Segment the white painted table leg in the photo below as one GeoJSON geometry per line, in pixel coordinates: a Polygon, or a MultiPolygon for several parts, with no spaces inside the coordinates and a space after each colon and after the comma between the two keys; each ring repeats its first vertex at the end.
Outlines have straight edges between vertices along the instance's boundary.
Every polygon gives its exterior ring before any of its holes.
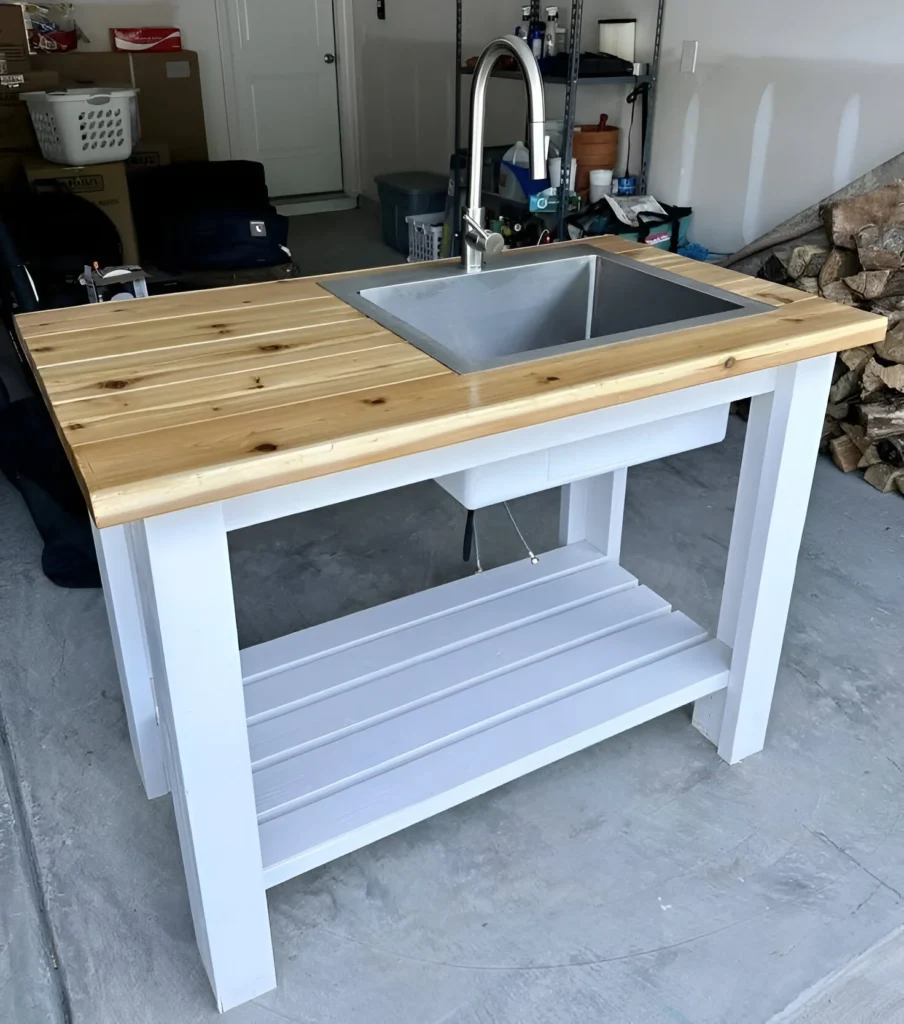
{"type": "Polygon", "coordinates": [[[275,975],[254,797],[226,533],[221,505],[211,504],[148,519],[137,525],[136,536],[149,645],[164,739],[164,755],[171,783],[182,854],[197,941],[221,1012],[276,987],[275,975]]]}
{"type": "Polygon", "coordinates": [[[161,735],[157,717],[155,696],[145,633],[141,615],[135,566],[130,544],[130,526],[120,525],[99,530],[94,527],[94,538],[116,661],[134,755],[145,790],[149,798],[159,797],[170,790],[164,767],[161,735]]]}
{"type": "Polygon", "coordinates": [[[720,756],[731,764],[763,749],[811,487],[834,358],[828,355],[779,368],[775,391],[752,399],[734,516],[717,637],[734,649],[728,690],[705,698],[695,703],[694,725],[718,746],[720,756]]]}
{"type": "Polygon", "coordinates": [[[610,473],[573,483],[562,487],[559,529],[560,544],[564,545],[586,540],[615,561],[619,561],[624,511],[627,468],[621,468],[610,473]]]}

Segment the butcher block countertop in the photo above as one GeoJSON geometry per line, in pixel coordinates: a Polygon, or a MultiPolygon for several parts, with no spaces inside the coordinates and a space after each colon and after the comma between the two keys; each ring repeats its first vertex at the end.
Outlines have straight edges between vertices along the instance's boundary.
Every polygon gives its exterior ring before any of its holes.
{"type": "Polygon", "coordinates": [[[881,340],[886,331],[885,319],[790,289],[610,236],[593,241],[596,246],[774,306],[772,312],[459,376],[306,278],[26,314],[17,318],[18,333],[57,424],[97,525],[104,527],[352,468],[881,340]]]}

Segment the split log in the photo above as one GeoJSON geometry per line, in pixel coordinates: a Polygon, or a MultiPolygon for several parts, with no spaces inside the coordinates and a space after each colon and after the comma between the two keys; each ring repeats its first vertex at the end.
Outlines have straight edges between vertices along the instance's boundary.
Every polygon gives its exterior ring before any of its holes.
{"type": "Polygon", "coordinates": [[[790,279],[796,281],[803,277],[817,277],[827,260],[830,250],[828,246],[822,245],[804,245],[795,247],[792,251],[786,267],[787,275],[790,279]]]}
{"type": "Polygon", "coordinates": [[[805,276],[798,279],[794,282],[794,287],[806,293],[813,295],[818,295],[819,291],[818,278],[814,276],[805,276]]]}
{"type": "Polygon", "coordinates": [[[885,385],[881,375],[883,367],[877,362],[875,358],[871,358],[863,367],[860,384],[861,396],[864,397],[883,388],[885,385]]]}
{"type": "Polygon", "coordinates": [[[871,442],[887,437],[904,434],[904,395],[893,393],[882,396],[880,400],[864,403],[857,407],[856,414],[865,436],[871,442]]]}
{"type": "Polygon", "coordinates": [[[890,366],[880,366],[878,372],[878,376],[883,383],[889,388],[900,391],[904,391],[904,365],[898,364],[894,364],[890,366]]]}
{"type": "Polygon", "coordinates": [[[840,359],[849,370],[857,370],[863,367],[875,353],[875,348],[871,345],[867,345],[845,350],[838,353],[840,359]]]}
{"type": "Polygon", "coordinates": [[[824,419],[819,448],[821,454],[828,452],[830,441],[837,437],[841,436],[842,432],[839,423],[827,415],[824,419]]]}
{"type": "Polygon", "coordinates": [[[884,438],[876,443],[875,447],[881,460],[896,468],[904,468],[904,436],[884,438]]]}
{"type": "Polygon", "coordinates": [[[823,212],[828,236],[835,246],[848,249],[856,249],[859,233],[869,225],[881,225],[884,229],[904,224],[904,182],[896,181],[890,185],[828,205],[823,212]]]}
{"type": "Polygon", "coordinates": [[[861,268],[857,254],[844,249],[836,248],[828,256],[818,276],[819,287],[822,291],[829,286],[848,277],[855,275],[861,268]]]}
{"type": "Polygon", "coordinates": [[[867,468],[863,478],[882,493],[889,493],[899,488],[899,482],[904,480],[904,469],[893,467],[883,462],[881,462],[867,468]]]}
{"type": "Polygon", "coordinates": [[[860,458],[857,469],[865,469],[880,462],[884,461],[880,456],[876,445],[870,445],[860,458]]]}
{"type": "Polygon", "coordinates": [[[773,283],[784,284],[789,281],[788,268],[790,253],[786,251],[774,251],[763,265],[757,276],[773,283]]]}
{"type": "Polygon", "coordinates": [[[904,323],[891,329],[884,340],[875,346],[875,352],[881,358],[894,363],[904,363],[904,323]]]}
{"type": "Polygon", "coordinates": [[[859,370],[849,370],[832,385],[829,394],[829,403],[841,403],[852,397],[859,391],[861,382],[862,372],[859,370]]]}
{"type": "Polygon", "coordinates": [[[840,425],[843,432],[858,448],[862,454],[870,447],[871,440],[866,437],[866,433],[863,426],[856,424],[843,422],[840,425]]]}
{"type": "Polygon", "coordinates": [[[875,270],[873,271],[863,271],[853,276],[847,277],[843,280],[855,294],[866,300],[871,300],[883,297],[890,286],[890,282],[893,275],[892,270],[875,270]]]}
{"type": "Polygon", "coordinates": [[[852,291],[844,281],[839,280],[831,283],[825,286],[820,285],[820,292],[825,299],[842,304],[853,306],[858,302],[852,291]]]}
{"type": "Polygon", "coordinates": [[[846,402],[834,403],[829,402],[825,413],[834,420],[844,420],[848,417],[850,409],[850,404],[846,402]]]}
{"type": "Polygon", "coordinates": [[[904,315],[904,297],[896,295],[886,295],[879,299],[873,300],[872,311],[880,315],[884,315],[890,318],[896,314],[900,314],[904,315]]]}
{"type": "Polygon", "coordinates": [[[846,473],[856,469],[862,456],[858,447],[847,436],[843,435],[830,441],[829,447],[832,459],[837,467],[846,473]]]}
{"type": "Polygon", "coordinates": [[[885,225],[869,224],[858,233],[856,243],[861,264],[865,270],[898,270],[904,265],[904,227],[897,225],[885,225]]]}
{"type": "MultiPolygon", "coordinates": [[[[882,289],[881,294],[872,297],[879,302],[884,302],[897,299],[899,303],[901,298],[904,294],[904,271],[900,271],[891,272],[882,289]]],[[[889,272],[883,271],[871,272],[874,274],[884,274],[889,272]]]]}

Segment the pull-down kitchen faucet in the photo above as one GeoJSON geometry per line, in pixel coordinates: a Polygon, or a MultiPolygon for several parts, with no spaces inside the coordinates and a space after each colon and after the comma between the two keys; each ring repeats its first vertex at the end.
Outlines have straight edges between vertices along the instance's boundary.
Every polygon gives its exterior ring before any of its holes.
{"type": "Polygon", "coordinates": [[[484,49],[475,67],[471,93],[468,201],[462,216],[462,265],[468,274],[482,270],[484,253],[495,253],[502,250],[505,242],[500,234],[484,229],[484,210],[482,206],[482,175],[486,90],[491,72],[498,59],[504,55],[512,55],[519,64],[527,85],[529,109],[528,141],[532,179],[541,179],[546,176],[545,101],[542,78],[535,58],[526,43],[515,35],[507,35],[495,39],[484,49]]]}

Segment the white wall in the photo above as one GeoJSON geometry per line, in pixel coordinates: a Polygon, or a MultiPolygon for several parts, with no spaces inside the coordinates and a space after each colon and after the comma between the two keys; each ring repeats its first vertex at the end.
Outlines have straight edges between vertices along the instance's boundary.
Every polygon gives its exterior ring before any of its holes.
{"type": "Polygon", "coordinates": [[[225,159],[229,157],[229,142],[217,21],[217,0],[92,0],[77,3],[75,14],[80,25],[91,40],[90,44],[80,44],[89,50],[110,50],[109,27],[135,27],[155,25],[173,25],[182,29],[184,47],[198,52],[209,151],[212,159],[225,159]]]}
{"type": "Polygon", "coordinates": [[[859,4],[834,0],[667,0],[652,162],[651,189],[662,198],[695,206],[694,237],[715,251],[730,252],[904,149],[904,120],[900,108],[904,85],[904,4],[899,0],[860,0],[859,4]],[[682,40],[700,40],[700,56],[696,75],[680,74],[682,40]]]}
{"type": "MultiPolygon", "coordinates": [[[[373,175],[397,170],[430,170],[446,173],[453,142],[454,110],[455,10],[454,0],[387,0],[387,19],[378,21],[375,0],[353,0],[358,76],[362,190],[374,196],[373,175]]],[[[650,60],[655,26],[656,0],[586,0],[584,11],[583,50],[598,50],[598,18],[638,17],[637,59],[650,60]]],[[[520,20],[521,3],[508,0],[463,0],[463,58],[476,55],[496,35],[512,32],[520,20]]],[[[488,93],[486,143],[492,145],[510,142],[523,135],[526,105],[521,81],[493,80],[488,93]]],[[[597,121],[601,112],[609,112],[611,123],[625,127],[631,111],[624,102],[629,87],[581,85],[576,113],[578,123],[597,121]]],[[[547,89],[547,116],[552,119],[563,117],[564,88],[550,85],[547,89]]],[[[463,129],[466,133],[469,80],[462,82],[463,129]]],[[[633,170],[639,170],[639,151],[634,149],[633,170]]],[[[640,109],[636,118],[639,135],[640,109]]]]}

